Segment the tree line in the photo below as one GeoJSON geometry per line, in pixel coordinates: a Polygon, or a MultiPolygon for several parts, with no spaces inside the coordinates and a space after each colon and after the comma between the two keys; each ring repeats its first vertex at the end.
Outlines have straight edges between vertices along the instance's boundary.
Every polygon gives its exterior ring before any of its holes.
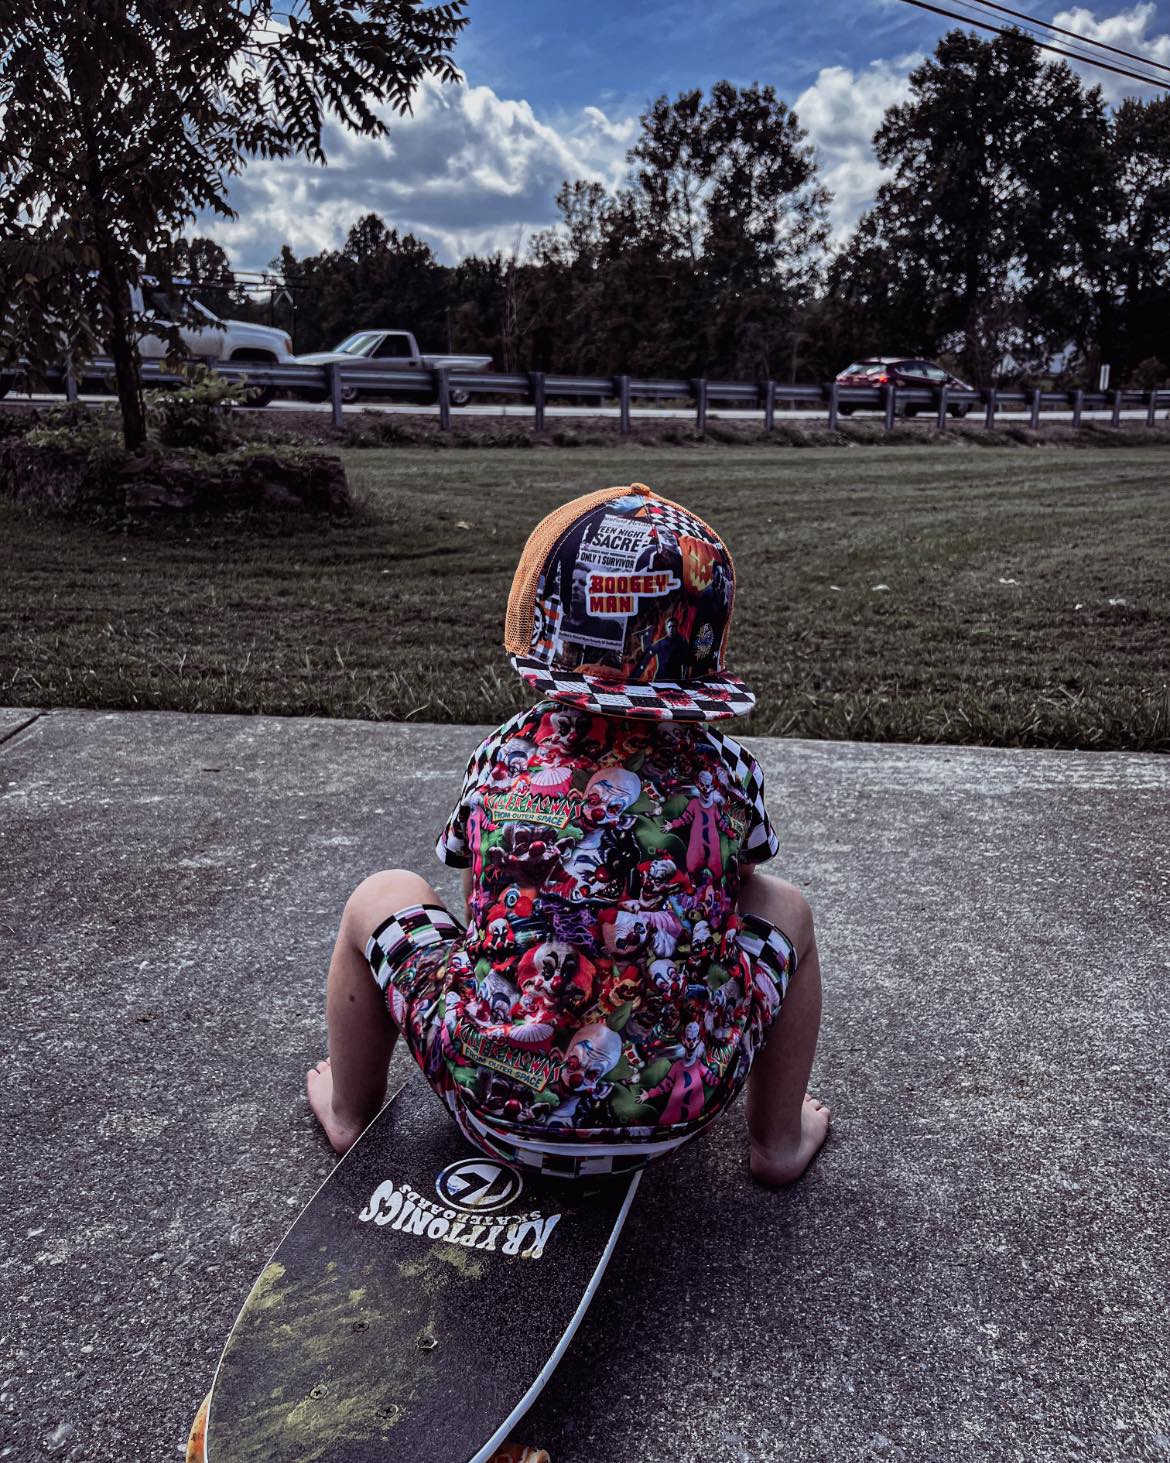
{"type": "Polygon", "coordinates": [[[955,29],[910,76],[908,98],[888,110],[873,141],[887,176],[850,238],[833,246],[829,238],[829,196],[800,120],[770,86],[720,84],[658,100],[644,113],[623,184],[612,191],[595,182],[565,181],[556,199],[558,223],[534,237],[522,258],[495,253],[444,266],[425,243],[369,214],[353,226],[343,247],[300,258],[286,245],[272,264],[296,290],[297,350],[325,349],[362,326],[410,327],[427,348],[490,353],[499,369],[823,382],[859,356],[892,353],[942,358],[975,385],[1043,379],[1055,352],[1068,355],[1067,379],[1095,382],[1098,363],[1111,363],[1114,383],[1155,384],[1170,357],[1170,99],[1126,100],[1114,111],[1063,62],[1046,63],[1030,38],[1013,30],[989,40],[955,29]]]}

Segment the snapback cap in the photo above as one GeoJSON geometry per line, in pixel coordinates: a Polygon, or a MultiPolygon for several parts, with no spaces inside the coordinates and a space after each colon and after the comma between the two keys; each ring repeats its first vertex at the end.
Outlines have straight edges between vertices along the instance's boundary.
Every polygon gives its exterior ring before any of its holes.
{"type": "Polygon", "coordinates": [[[708,721],[749,713],[756,697],[723,667],[734,596],[734,564],[723,541],[703,520],[639,483],[591,492],[564,505],[543,519],[530,535],[516,571],[508,601],[504,642],[512,664],[524,681],[541,695],[598,712],[655,720],[708,721]]]}

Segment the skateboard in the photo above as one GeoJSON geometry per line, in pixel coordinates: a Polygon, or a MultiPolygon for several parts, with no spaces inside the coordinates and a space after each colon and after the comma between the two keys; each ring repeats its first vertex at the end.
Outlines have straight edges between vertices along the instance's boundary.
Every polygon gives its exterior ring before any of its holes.
{"type": "Polygon", "coordinates": [[[420,1082],[398,1090],[302,1211],[258,1277],[227,1341],[209,1396],[204,1444],[208,1463],[486,1463],[501,1448],[549,1378],[586,1312],[619,1237],[641,1175],[564,1181],[506,1166],[473,1151],[420,1082]]]}

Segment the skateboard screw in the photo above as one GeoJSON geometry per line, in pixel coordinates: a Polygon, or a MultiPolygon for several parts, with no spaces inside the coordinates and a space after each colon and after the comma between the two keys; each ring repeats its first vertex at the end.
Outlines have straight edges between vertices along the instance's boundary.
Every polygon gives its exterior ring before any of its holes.
{"type": "Polygon", "coordinates": [[[437,1341],[435,1337],[427,1333],[422,1333],[418,1339],[417,1345],[419,1350],[428,1351],[434,1349],[437,1345],[437,1341]]]}
{"type": "Polygon", "coordinates": [[[357,1321],[352,1324],[352,1330],[355,1332],[361,1332],[368,1328],[368,1323],[361,1321],[357,1321]]]}
{"type": "Polygon", "coordinates": [[[309,1395],[314,1399],[318,1399],[325,1396],[327,1391],[326,1387],[322,1385],[318,1385],[312,1389],[309,1395]]]}

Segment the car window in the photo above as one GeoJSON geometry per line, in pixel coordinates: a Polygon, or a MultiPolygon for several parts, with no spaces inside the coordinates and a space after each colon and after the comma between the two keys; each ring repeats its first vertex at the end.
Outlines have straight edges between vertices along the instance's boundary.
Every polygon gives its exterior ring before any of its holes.
{"type": "Polygon", "coordinates": [[[343,340],[335,349],[335,353],[343,353],[358,356],[364,355],[369,351],[371,344],[378,338],[371,332],[366,331],[356,333],[343,340]]]}
{"type": "Polygon", "coordinates": [[[921,378],[925,377],[926,371],[925,363],[917,360],[907,360],[896,363],[895,369],[904,375],[921,378]]]}
{"type": "Polygon", "coordinates": [[[857,361],[847,366],[842,374],[865,374],[871,367],[870,363],[863,361],[857,361]]]}
{"type": "Polygon", "coordinates": [[[924,366],[924,373],[929,380],[940,383],[946,382],[949,378],[948,373],[940,367],[928,364],[924,366]]]}
{"type": "Polygon", "coordinates": [[[373,353],[375,357],[383,359],[390,358],[408,358],[411,354],[409,339],[404,334],[388,334],[377,347],[373,353]]]}

